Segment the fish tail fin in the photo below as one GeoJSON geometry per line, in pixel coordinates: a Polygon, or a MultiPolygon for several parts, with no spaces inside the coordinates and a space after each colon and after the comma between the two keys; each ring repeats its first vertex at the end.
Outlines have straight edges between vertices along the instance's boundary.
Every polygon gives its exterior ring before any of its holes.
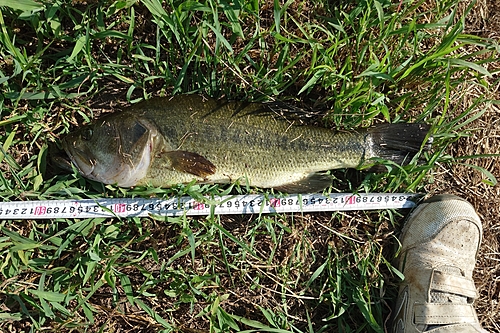
{"type": "Polygon", "coordinates": [[[428,134],[430,126],[426,124],[414,123],[395,123],[393,124],[381,124],[369,129],[368,133],[371,139],[372,144],[371,151],[371,156],[365,156],[366,160],[372,157],[377,157],[392,161],[401,165],[409,163],[420,150],[430,150],[433,139],[428,134]]]}

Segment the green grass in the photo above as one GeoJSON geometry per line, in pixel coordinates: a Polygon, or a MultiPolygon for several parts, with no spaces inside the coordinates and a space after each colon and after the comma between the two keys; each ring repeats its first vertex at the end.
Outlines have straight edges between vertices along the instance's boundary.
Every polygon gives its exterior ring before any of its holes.
{"type": "MultiPolygon", "coordinates": [[[[253,189],[212,186],[182,186],[172,189],[121,189],[86,180],[76,174],[53,174],[47,149],[74,127],[112,109],[153,96],[197,92],[211,96],[254,101],[280,100],[311,111],[311,122],[343,130],[385,121],[423,121],[433,126],[435,149],[421,156],[425,163],[406,166],[389,165],[387,174],[336,170],[337,186],[342,191],[423,192],[437,164],[453,161],[445,152],[449,145],[469,132],[465,129],[487,100],[491,75],[485,68],[498,57],[498,46],[489,40],[464,33],[464,18],[470,8],[457,0],[444,0],[430,6],[425,1],[404,1],[400,11],[388,1],[204,1],[90,1],[86,2],[61,0],[42,3],[0,0],[0,196],[4,201],[19,200],[137,196],[199,195],[203,193],[246,192],[253,189]],[[467,86],[483,92],[469,109],[460,104],[467,95],[467,86]]],[[[383,332],[400,274],[390,263],[398,243],[393,233],[403,218],[401,212],[255,216],[111,220],[106,219],[35,221],[0,221],[0,330],[16,332],[59,331],[207,332],[254,331],[277,332],[383,332]]],[[[493,175],[486,173],[489,183],[496,183],[493,175]]]]}

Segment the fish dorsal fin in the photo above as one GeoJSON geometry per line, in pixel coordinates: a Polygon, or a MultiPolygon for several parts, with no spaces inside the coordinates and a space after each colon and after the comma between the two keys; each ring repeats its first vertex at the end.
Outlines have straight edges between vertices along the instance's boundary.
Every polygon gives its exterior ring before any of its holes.
{"type": "Polygon", "coordinates": [[[276,190],[287,193],[313,193],[321,191],[331,185],[332,181],[332,177],[324,173],[314,173],[305,178],[295,182],[287,184],[282,185],[274,188],[276,190]]]}
{"type": "Polygon", "coordinates": [[[172,164],[172,168],[179,171],[189,173],[200,177],[205,178],[215,173],[216,169],[215,165],[208,160],[204,157],[196,153],[192,152],[179,150],[169,151],[164,153],[170,160],[172,164]]]}

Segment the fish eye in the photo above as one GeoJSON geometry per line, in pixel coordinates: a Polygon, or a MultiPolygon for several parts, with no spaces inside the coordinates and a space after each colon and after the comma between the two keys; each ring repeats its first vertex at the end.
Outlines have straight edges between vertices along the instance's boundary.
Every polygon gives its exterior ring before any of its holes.
{"type": "Polygon", "coordinates": [[[87,141],[91,139],[93,133],[91,129],[89,128],[87,128],[82,131],[81,136],[83,140],[87,141]]]}

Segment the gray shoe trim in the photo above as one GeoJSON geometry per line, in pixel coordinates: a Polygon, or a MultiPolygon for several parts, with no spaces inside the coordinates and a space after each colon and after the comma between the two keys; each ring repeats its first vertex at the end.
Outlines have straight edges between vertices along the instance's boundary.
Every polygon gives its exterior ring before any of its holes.
{"type": "Polygon", "coordinates": [[[425,332],[428,333],[487,333],[489,332],[485,330],[480,327],[479,324],[453,324],[455,325],[451,325],[441,326],[437,328],[427,331],[425,332]]]}
{"type": "Polygon", "coordinates": [[[416,324],[431,325],[442,325],[464,323],[477,323],[477,317],[473,306],[470,304],[442,303],[428,303],[424,304],[414,304],[414,319],[416,324]]]}
{"type": "Polygon", "coordinates": [[[439,195],[435,195],[423,201],[422,203],[429,203],[442,201],[451,200],[457,200],[465,202],[469,203],[468,202],[468,201],[458,196],[450,194],[437,194],[439,195]]]}
{"type": "Polygon", "coordinates": [[[473,280],[468,278],[449,274],[440,271],[435,268],[432,273],[431,280],[431,290],[447,293],[455,294],[463,296],[474,299],[476,299],[478,296],[473,280]]]}

